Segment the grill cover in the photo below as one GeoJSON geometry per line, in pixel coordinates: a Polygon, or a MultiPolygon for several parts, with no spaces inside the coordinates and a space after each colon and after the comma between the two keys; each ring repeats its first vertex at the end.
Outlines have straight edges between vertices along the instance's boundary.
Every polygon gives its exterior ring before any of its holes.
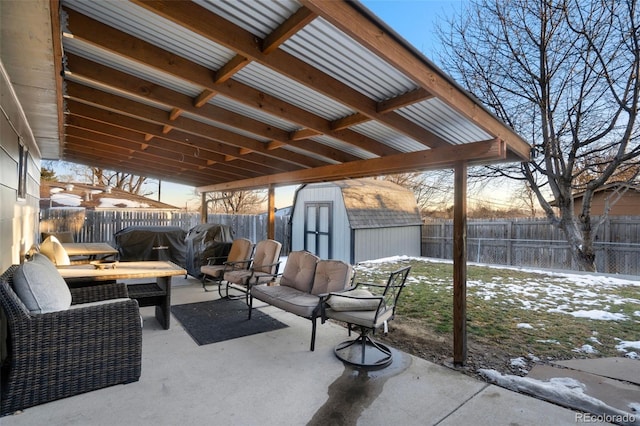
{"type": "Polygon", "coordinates": [[[222,264],[225,260],[230,250],[233,239],[233,230],[228,225],[214,224],[207,223],[198,225],[190,229],[185,238],[186,248],[186,268],[189,275],[201,279],[200,267],[207,263],[208,257],[217,257],[215,264],[222,264]]]}
{"type": "Polygon", "coordinates": [[[119,260],[124,261],[165,260],[171,261],[185,269],[186,263],[185,259],[186,251],[186,246],[185,241],[186,231],[178,227],[146,226],[132,226],[123,229],[114,234],[117,249],[119,253],[119,260]]]}

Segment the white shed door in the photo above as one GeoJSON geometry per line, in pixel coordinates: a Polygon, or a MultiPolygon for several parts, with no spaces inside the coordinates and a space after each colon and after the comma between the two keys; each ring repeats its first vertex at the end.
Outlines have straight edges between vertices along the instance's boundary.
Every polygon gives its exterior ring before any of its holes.
{"type": "Polygon", "coordinates": [[[305,210],[304,249],[323,259],[332,259],[332,202],[305,202],[305,210]]]}

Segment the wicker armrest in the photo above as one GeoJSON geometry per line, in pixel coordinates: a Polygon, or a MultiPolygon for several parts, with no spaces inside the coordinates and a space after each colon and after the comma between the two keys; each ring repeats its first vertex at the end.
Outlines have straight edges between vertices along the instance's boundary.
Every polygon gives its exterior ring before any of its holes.
{"type": "Polygon", "coordinates": [[[97,301],[121,298],[128,298],[129,296],[126,284],[122,283],[109,283],[111,284],[91,285],[83,287],[72,288],[70,289],[72,296],[72,304],[88,303],[97,301]]]}

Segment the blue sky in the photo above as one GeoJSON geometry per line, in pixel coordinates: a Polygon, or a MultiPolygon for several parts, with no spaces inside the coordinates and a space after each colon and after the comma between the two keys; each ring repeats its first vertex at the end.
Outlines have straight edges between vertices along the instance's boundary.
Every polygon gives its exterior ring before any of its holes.
{"type": "Polygon", "coordinates": [[[400,35],[435,63],[435,57],[439,44],[435,32],[435,27],[438,21],[446,17],[452,16],[461,10],[467,0],[360,0],[363,4],[386,23],[400,35]]]}
{"type": "MultiPolygon", "coordinates": [[[[438,49],[438,42],[434,31],[437,21],[447,16],[451,16],[461,10],[466,0],[362,0],[361,3],[376,15],[396,32],[430,59],[437,65],[435,55],[438,49]]],[[[198,204],[200,199],[194,192],[193,188],[167,182],[162,184],[161,201],[180,207],[188,206],[192,207],[198,204]]],[[[276,207],[280,208],[292,205],[295,187],[276,188],[276,207]]]]}

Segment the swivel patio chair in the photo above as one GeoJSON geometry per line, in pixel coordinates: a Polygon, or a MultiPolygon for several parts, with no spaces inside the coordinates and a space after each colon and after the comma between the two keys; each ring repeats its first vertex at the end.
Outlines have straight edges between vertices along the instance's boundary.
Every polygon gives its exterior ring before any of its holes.
{"type": "Polygon", "coordinates": [[[351,290],[341,293],[331,293],[326,300],[322,315],[323,321],[328,318],[347,323],[349,335],[354,328],[359,329],[359,335],[356,339],[343,342],[337,345],[334,350],[336,356],[345,363],[359,367],[383,368],[392,362],[392,353],[390,348],[374,340],[371,336],[377,329],[384,328],[385,334],[387,330],[387,323],[394,318],[397,301],[404,286],[411,267],[410,266],[391,272],[386,285],[366,283],[359,283],[351,290]],[[381,294],[377,295],[367,289],[363,289],[364,285],[372,290],[382,290],[381,294]]]}
{"type": "Polygon", "coordinates": [[[230,296],[229,291],[231,288],[237,290],[244,294],[245,301],[249,304],[249,294],[252,286],[257,284],[269,282],[276,276],[280,262],[279,260],[282,244],[276,240],[267,239],[258,242],[255,247],[253,259],[229,263],[223,273],[223,280],[226,284],[224,288],[225,293],[220,297],[229,298],[238,298],[238,296],[230,296]],[[247,269],[239,269],[243,265],[248,265],[247,269]]]}
{"type": "Polygon", "coordinates": [[[250,260],[254,245],[249,239],[243,238],[233,240],[228,256],[224,258],[209,257],[206,265],[201,266],[200,271],[203,275],[202,278],[203,290],[209,291],[206,286],[207,280],[211,279],[218,287],[219,294],[222,298],[221,283],[223,276],[224,270],[231,268],[241,270],[246,270],[250,265],[250,260]]]}

